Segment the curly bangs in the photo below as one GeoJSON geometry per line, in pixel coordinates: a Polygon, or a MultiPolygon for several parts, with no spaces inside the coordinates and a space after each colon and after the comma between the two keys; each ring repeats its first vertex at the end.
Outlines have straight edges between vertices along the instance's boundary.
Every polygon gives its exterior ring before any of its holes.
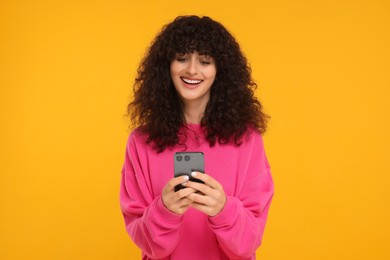
{"type": "Polygon", "coordinates": [[[261,133],[265,133],[268,116],[262,112],[261,103],[254,97],[254,91],[257,86],[251,77],[251,70],[245,57],[242,53],[237,42],[224,26],[208,17],[188,16],[179,16],[172,22],[163,27],[152,43],[140,65],[137,70],[138,74],[134,84],[134,99],[128,106],[128,114],[132,120],[133,125],[148,135],[147,143],[152,143],[155,149],[160,152],[171,146],[179,144],[180,140],[178,136],[180,128],[186,125],[181,103],[173,84],[170,74],[170,64],[177,54],[183,54],[197,52],[202,55],[207,55],[214,59],[217,69],[216,77],[211,90],[210,99],[201,123],[210,146],[214,146],[216,142],[240,144],[240,140],[249,128],[256,129],[261,133]]]}
{"type": "Polygon", "coordinates": [[[222,51],[228,46],[225,45],[233,39],[225,28],[220,24],[207,17],[187,16],[189,17],[179,17],[175,19],[173,23],[169,24],[164,31],[165,42],[167,45],[167,56],[169,60],[173,59],[177,53],[185,54],[186,53],[192,53],[196,51],[200,54],[210,56],[216,59],[222,55],[222,51]]]}

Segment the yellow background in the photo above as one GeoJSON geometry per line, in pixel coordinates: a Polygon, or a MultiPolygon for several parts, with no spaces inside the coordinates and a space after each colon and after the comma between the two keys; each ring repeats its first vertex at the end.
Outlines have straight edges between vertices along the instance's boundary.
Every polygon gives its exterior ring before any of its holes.
{"type": "Polygon", "coordinates": [[[272,118],[269,129],[264,138],[275,181],[276,191],[262,245],[256,255],[262,259],[390,259],[389,194],[390,176],[389,139],[390,37],[390,5],[388,1],[297,0],[293,1],[101,1],[73,0],[69,1],[3,0],[0,4],[0,142],[0,259],[137,259],[141,255],[126,234],[118,202],[120,174],[127,135],[127,122],[123,117],[130,96],[136,68],[148,45],[160,28],[179,14],[208,15],[221,22],[234,34],[253,67],[253,76],[259,85],[258,94],[272,118]]]}

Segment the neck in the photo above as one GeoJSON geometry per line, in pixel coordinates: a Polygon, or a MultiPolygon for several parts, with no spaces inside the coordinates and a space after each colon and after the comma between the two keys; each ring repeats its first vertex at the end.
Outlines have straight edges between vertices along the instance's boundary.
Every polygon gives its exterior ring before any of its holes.
{"type": "Polygon", "coordinates": [[[186,122],[186,123],[199,124],[201,121],[204,115],[204,112],[207,105],[208,99],[206,103],[204,100],[200,100],[202,101],[198,101],[186,102],[184,104],[184,114],[186,122]]]}

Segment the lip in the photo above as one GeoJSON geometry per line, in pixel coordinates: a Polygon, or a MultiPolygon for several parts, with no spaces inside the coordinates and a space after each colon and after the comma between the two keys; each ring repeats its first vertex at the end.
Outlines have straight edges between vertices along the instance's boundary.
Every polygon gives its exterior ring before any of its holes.
{"type": "Polygon", "coordinates": [[[180,77],[181,80],[184,86],[187,88],[193,89],[199,86],[203,81],[204,80],[190,78],[186,77],[180,77]]]}

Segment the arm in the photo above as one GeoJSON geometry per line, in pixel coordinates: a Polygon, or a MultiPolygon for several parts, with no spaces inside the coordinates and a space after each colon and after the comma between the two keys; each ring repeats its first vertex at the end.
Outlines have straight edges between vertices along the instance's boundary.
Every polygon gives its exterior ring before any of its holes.
{"type": "Polygon", "coordinates": [[[122,176],[120,192],[120,198],[121,208],[124,218],[126,226],[126,230],[134,242],[142,251],[145,254],[151,258],[162,258],[167,256],[175,249],[180,237],[180,229],[182,220],[182,216],[169,211],[164,205],[162,201],[161,195],[154,198],[151,191],[150,184],[144,174],[141,163],[142,159],[137,150],[134,138],[133,134],[129,140],[126,151],[126,155],[124,165],[122,171],[122,176]]]}
{"type": "Polygon", "coordinates": [[[228,256],[232,258],[248,258],[255,253],[256,249],[260,246],[265,226],[269,208],[273,193],[273,187],[271,179],[268,172],[262,172],[258,178],[247,181],[244,187],[245,191],[240,197],[236,197],[228,196],[224,209],[218,215],[209,218],[209,225],[216,235],[221,247],[228,256]]]}
{"type": "Polygon", "coordinates": [[[219,214],[213,217],[209,217],[209,225],[216,235],[222,249],[230,258],[248,258],[253,255],[258,247],[260,246],[274,189],[269,165],[264,150],[262,140],[260,135],[255,135],[253,141],[252,149],[248,151],[247,155],[250,156],[245,172],[241,172],[245,177],[242,187],[237,196],[228,196],[224,207],[219,214]]]}

